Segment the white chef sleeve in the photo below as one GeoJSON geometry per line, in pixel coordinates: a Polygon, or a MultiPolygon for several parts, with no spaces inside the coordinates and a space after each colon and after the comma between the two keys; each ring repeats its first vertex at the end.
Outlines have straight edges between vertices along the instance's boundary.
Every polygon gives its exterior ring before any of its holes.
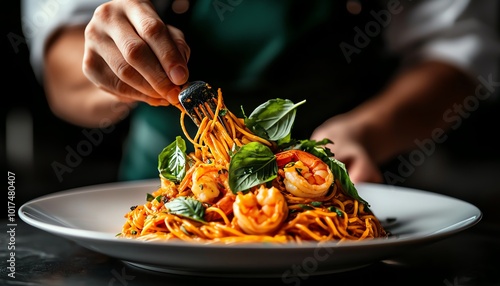
{"type": "Polygon", "coordinates": [[[21,19],[24,36],[27,42],[30,53],[30,61],[35,75],[40,82],[42,82],[45,47],[48,40],[58,29],[64,26],[79,25],[88,23],[92,16],[97,6],[108,1],[102,0],[22,0],[21,5],[21,19]]]}
{"type": "Polygon", "coordinates": [[[500,46],[498,38],[498,18],[499,5],[497,0],[434,0],[412,1],[402,1],[402,11],[393,17],[392,21],[385,31],[385,36],[390,50],[401,55],[406,63],[410,64],[416,61],[433,60],[440,60],[456,66],[474,78],[479,76],[488,77],[492,75],[495,79],[498,75],[498,70],[500,46]]]}

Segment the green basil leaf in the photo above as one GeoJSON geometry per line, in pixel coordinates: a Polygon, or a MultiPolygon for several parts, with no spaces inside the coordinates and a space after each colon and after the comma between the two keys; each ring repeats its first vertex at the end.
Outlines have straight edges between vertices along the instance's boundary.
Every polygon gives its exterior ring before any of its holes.
{"type": "Polygon", "coordinates": [[[299,204],[299,207],[305,210],[314,210],[314,209],[313,207],[306,204],[299,204]]]}
{"type": "Polygon", "coordinates": [[[320,207],[322,204],[322,202],[318,201],[314,201],[310,203],[312,206],[316,207],[320,207]]]}
{"type": "Polygon", "coordinates": [[[330,157],[327,163],[332,171],[335,178],[341,182],[342,190],[346,192],[349,196],[359,201],[364,204],[368,207],[370,207],[367,201],[360,197],[354,185],[351,180],[345,167],[345,164],[334,158],[330,157]]]}
{"type": "Polygon", "coordinates": [[[343,212],[339,209],[334,206],[331,206],[327,209],[331,212],[336,212],[336,213],[339,217],[343,217],[343,212]]]}
{"type": "Polygon", "coordinates": [[[185,217],[197,221],[204,222],[205,209],[200,201],[189,197],[180,196],[166,203],[165,206],[168,209],[169,213],[185,217]]]}
{"type": "Polygon", "coordinates": [[[159,195],[153,199],[157,201],[157,202],[161,202],[161,201],[163,197],[163,195],[159,195]]]}
{"type": "Polygon", "coordinates": [[[275,141],[285,138],[290,135],[296,115],[296,108],[306,102],[305,100],[295,104],[291,100],[278,98],[276,99],[272,99],[260,105],[252,112],[248,118],[245,118],[245,125],[257,135],[268,140],[275,141]]]}
{"type": "Polygon", "coordinates": [[[276,178],[278,169],[275,156],[270,148],[258,142],[251,142],[241,147],[231,158],[229,169],[229,185],[233,193],[246,190],[252,187],[272,180],[276,178]]]}
{"type": "Polygon", "coordinates": [[[170,181],[177,183],[181,181],[184,177],[186,173],[186,163],[187,159],[186,150],[186,144],[183,137],[177,136],[175,141],[170,144],[164,148],[158,157],[158,170],[161,176],[170,181]]]}

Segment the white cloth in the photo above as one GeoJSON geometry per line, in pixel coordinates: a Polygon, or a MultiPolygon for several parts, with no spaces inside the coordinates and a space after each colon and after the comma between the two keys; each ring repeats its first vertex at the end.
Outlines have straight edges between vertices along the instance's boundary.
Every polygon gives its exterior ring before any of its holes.
{"type": "Polygon", "coordinates": [[[500,47],[498,36],[499,34],[497,21],[499,9],[498,0],[423,0],[421,1],[401,1],[402,12],[395,15],[385,32],[386,39],[389,50],[401,54],[406,62],[410,64],[416,61],[435,60],[447,62],[461,69],[476,79],[479,76],[487,77],[491,75],[497,79],[498,71],[500,47]]]}
{"type": "Polygon", "coordinates": [[[96,7],[101,4],[108,1],[102,0],[86,0],[82,1],[70,0],[22,0],[21,7],[22,18],[21,19],[24,36],[28,44],[30,51],[30,61],[35,75],[39,81],[41,81],[44,61],[45,46],[48,40],[59,28],[68,25],[81,25],[89,22],[96,7]]]}

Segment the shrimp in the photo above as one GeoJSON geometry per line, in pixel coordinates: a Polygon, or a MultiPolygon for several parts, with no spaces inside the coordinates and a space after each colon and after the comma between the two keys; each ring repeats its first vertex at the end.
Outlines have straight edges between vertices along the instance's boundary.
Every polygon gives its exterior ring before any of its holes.
{"type": "MultiPolygon", "coordinates": [[[[231,192],[228,181],[228,173],[226,169],[217,166],[213,164],[200,164],[193,173],[192,178],[192,185],[191,190],[197,200],[210,205],[214,205],[222,210],[227,215],[233,213],[232,206],[236,196],[231,192]]],[[[208,221],[216,220],[221,218],[220,214],[213,212],[215,213],[207,213],[205,219],[208,221]]]]}
{"type": "Polygon", "coordinates": [[[299,150],[289,150],[276,154],[279,168],[283,168],[284,174],[284,184],[287,191],[296,196],[300,197],[311,198],[320,197],[326,194],[332,185],[334,179],[333,174],[327,164],[317,157],[307,152],[299,150]]]}
{"type": "Polygon", "coordinates": [[[278,229],[286,218],[288,213],[288,209],[286,201],[284,197],[276,187],[267,188],[261,185],[260,188],[253,192],[249,192],[246,194],[239,192],[233,205],[234,217],[236,218],[238,226],[247,234],[257,234],[255,235],[271,234],[278,229]]]}
{"type": "Polygon", "coordinates": [[[157,189],[157,193],[153,193],[153,196],[162,195],[163,195],[169,199],[174,197],[178,194],[178,190],[176,184],[160,175],[161,186],[160,187],[158,191],[157,189]]]}
{"type": "MultiPolygon", "coordinates": [[[[193,173],[192,178],[192,185],[191,190],[197,199],[202,202],[209,203],[213,203],[216,198],[220,195],[221,189],[225,189],[228,184],[228,175],[226,169],[222,169],[213,164],[200,164],[193,173]]],[[[226,189],[229,189],[228,185],[226,189]]]]}

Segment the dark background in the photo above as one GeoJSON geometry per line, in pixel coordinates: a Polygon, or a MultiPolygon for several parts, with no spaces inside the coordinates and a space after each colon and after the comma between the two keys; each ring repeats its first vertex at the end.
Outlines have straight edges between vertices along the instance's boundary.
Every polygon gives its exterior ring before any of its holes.
{"type": "MultiPolygon", "coordinates": [[[[59,163],[65,165],[70,148],[74,150],[89,140],[84,134],[90,130],[71,125],[57,118],[51,113],[44,96],[43,90],[35,79],[29,63],[29,53],[22,34],[19,1],[6,1],[2,10],[2,69],[3,102],[1,106],[0,128],[2,169],[16,173],[16,205],[20,205],[28,200],[47,194],[72,188],[116,181],[117,170],[122,150],[122,143],[127,133],[128,121],[121,122],[112,132],[103,135],[103,139],[98,145],[91,145],[92,149],[87,156],[82,156],[81,161],[73,168],[71,173],[64,173],[61,180],[57,178],[52,164],[59,163]],[[20,121],[11,119],[22,116],[28,124],[22,124],[17,127],[22,134],[32,134],[33,157],[17,156],[13,153],[7,156],[6,144],[7,124],[20,121]],[[28,129],[31,121],[32,133],[28,129]],[[12,42],[13,39],[21,42],[12,42]]],[[[436,144],[436,150],[417,166],[414,171],[396,184],[445,194],[465,200],[478,206],[485,213],[484,220],[495,220],[500,218],[497,211],[500,200],[500,185],[497,181],[500,176],[500,141],[498,134],[500,130],[500,106],[498,98],[500,87],[496,87],[494,100],[481,102],[479,108],[465,118],[459,128],[449,133],[448,139],[443,144],[436,144]]],[[[385,171],[397,174],[401,161],[397,160],[385,167],[385,171]]]]}

